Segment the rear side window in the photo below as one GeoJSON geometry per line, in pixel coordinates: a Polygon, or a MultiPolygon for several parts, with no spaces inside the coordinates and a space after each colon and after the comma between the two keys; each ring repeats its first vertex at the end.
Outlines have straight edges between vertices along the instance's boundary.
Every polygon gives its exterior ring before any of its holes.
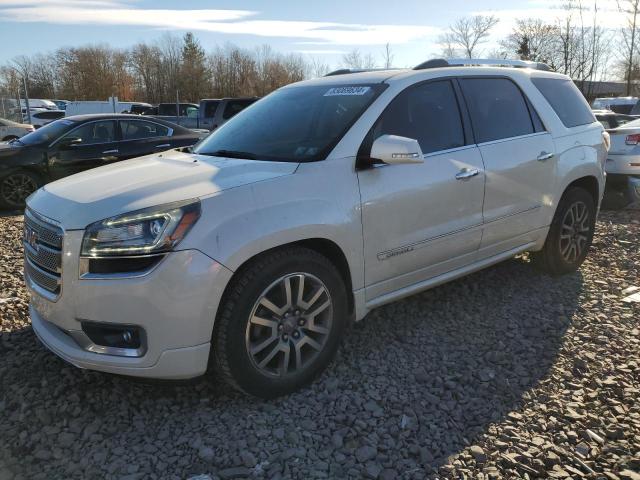
{"type": "Polygon", "coordinates": [[[532,78],[532,82],[540,91],[552,107],[564,125],[568,128],[593,123],[595,118],[587,102],[580,91],[571,80],[567,79],[543,78],[532,78]]]}
{"type": "Polygon", "coordinates": [[[215,115],[219,102],[217,101],[214,101],[210,102],[206,102],[205,106],[205,110],[204,114],[205,118],[213,118],[215,115]]]}
{"type": "Polygon", "coordinates": [[[151,138],[168,136],[169,128],[152,122],[137,120],[121,120],[120,125],[122,137],[123,140],[135,140],[147,138],[151,138]]]}
{"type": "Polygon", "coordinates": [[[395,135],[411,138],[418,141],[424,154],[465,146],[464,130],[454,89],[449,81],[437,81],[410,87],[402,92],[391,102],[378,121],[373,130],[373,140],[383,135],[395,135]]]}
{"type": "Polygon", "coordinates": [[[481,143],[531,134],[536,131],[527,103],[520,90],[511,80],[499,78],[472,78],[460,80],[471,118],[477,142],[481,143]]]}
{"type": "Polygon", "coordinates": [[[255,100],[237,100],[233,101],[229,101],[226,106],[223,113],[223,119],[227,120],[231,118],[245,108],[252,104],[255,100]]]}

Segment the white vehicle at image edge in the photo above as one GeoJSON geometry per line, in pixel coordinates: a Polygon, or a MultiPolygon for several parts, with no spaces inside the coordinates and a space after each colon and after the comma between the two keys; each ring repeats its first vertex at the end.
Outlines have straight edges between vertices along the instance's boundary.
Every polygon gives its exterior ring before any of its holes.
{"type": "Polygon", "coordinates": [[[611,144],[606,163],[607,187],[623,195],[620,206],[625,206],[629,203],[640,201],[640,120],[634,120],[616,128],[608,130],[611,140],[611,144]]]}
{"type": "Polygon", "coordinates": [[[0,118],[0,141],[8,141],[16,139],[34,131],[36,129],[31,125],[27,124],[23,124],[0,118]]]}
{"type": "Polygon", "coordinates": [[[331,75],[286,86],[251,105],[188,152],[172,151],[98,168],[45,185],[28,199],[25,215],[25,279],[31,294],[30,312],[35,333],[50,350],[78,367],[126,375],[171,379],[191,378],[204,374],[210,365],[225,380],[245,392],[265,398],[285,394],[311,381],[331,360],[350,320],[360,321],[371,309],[529,251],[535,264],[554,276],[576,270],[587,256],[605,183],[604,166],[609,138],[570,78],[538,69],[457,66],[438,59],[409,70],[393,70],[331,75]]]}

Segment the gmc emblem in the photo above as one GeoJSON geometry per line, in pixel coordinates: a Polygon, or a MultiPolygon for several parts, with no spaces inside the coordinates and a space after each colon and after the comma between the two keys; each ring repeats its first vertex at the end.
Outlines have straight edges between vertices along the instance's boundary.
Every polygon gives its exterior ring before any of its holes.
{"type": "Polygon", "coordinates": [[[30,228],[27,226],[25,226],[24,231],[24,241],[30,245],[33,249],[37,251],[38,249],[38,233],[34,230],[30,228]]]}

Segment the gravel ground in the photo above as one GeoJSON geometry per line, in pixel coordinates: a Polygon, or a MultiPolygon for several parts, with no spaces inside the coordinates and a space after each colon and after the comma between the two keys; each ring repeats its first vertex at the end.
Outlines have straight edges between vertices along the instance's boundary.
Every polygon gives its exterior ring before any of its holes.
{"type": "Polygon", "coordinates": [[[592,253],[580,272],[556,280],[537,273],[523,256],[447,285],[376,310],[348,333],[336,361],[314,385],[286,398],[268,402],[242,396],[210,378],[187,384],[150,384],[70,367],[39,344],[29,324],[26,292],[22,285],[21,217],[0,217],[0,478],[58,479],[79,478],[135,479],[158,478],[379,478],[383,479],[462,478],[576,478],[640,479],[640,304],[623,300],[627,287],[640,286],[640,210],[601,214],[592,253]]]}

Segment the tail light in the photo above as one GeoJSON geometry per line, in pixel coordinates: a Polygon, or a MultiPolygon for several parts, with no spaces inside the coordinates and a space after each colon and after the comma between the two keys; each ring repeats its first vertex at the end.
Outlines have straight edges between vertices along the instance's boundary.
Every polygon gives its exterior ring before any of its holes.
{"type": "Polygon", "coordinates": [[[638,145],[640,142],[640,134],[634,134],[626,136],[625,140],[625,144],[628,145],[638,145]]]}
{"type": "Polygon", "coordinates": [[[610,135],[607,131],[603,131],[602,133],[603,137],[603,142],[606,149],[608,151],[610,150],[611,142],[610,135]]]}

